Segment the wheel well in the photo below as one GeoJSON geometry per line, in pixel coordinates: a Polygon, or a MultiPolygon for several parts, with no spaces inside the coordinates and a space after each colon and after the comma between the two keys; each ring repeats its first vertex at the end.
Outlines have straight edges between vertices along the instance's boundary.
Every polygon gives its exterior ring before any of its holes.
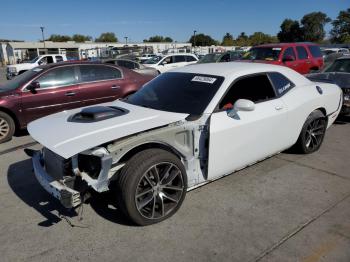
{"type": "Polygon", "coordinates": [[[318,110],[322,112],[325,117],[327,117],[327,113],[325,108],[322,107],[320,108],[315,109],[318,110]]]}
{"type": "Polygon", "coordinates": [[[3,112],[7,114],[14,120],[15,126],[15,131],[18,131],[20,129],[20,125],[18,120],[15,114],[11,111],[5,108],[0,107],[0,112],[3,112]]]}
{"type": "Polygon", "coordinates": [[[181,160],[182,156],[177,150],[168,145],[163,144],[155,142],[151,142],[153,143],[148,143],[137,146],[128,151],[127,153],[122,156],[122,158],[117,162],[121,163],[126,162],[133,156],[138,153],[147,149],[155,148],[160,149],[162,149],[169,152],[173,154],[181,160]]]}

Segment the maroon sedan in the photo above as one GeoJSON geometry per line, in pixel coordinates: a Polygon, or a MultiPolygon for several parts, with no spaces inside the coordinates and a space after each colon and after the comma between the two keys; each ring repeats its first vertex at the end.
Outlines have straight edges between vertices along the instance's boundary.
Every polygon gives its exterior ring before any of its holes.
{"type": "Polygon", "coordinates": [[[135,92],[144,84],[153,78],[152,76],[147,76],[139,74],[131,70],[108,64],[104,64],[80,62],[69,62],[37,67],[24,73],[0,86],[0,143],[10,140],[16,130],[25,129],[28,123],[36,119],[59,111],[106,102],[125,97],[135,92]]]}

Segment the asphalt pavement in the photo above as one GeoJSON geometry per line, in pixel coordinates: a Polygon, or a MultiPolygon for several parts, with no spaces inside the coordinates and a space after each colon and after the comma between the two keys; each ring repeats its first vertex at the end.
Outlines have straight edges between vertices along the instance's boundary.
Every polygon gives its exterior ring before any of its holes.
{"type": "Polygon", "coordinates": [[[114,203],[114,195],[108,194],[94,195],[90,202],[75,211],[64,210],[59,203],[43,190],[34,177],[30,160],[23,152],[23,147],[40,148],[25,132],[9,142],[0,145],[0,247],[1,261],[185,261],[303,261],[307,262],[324,261],[350,262],[350,173],[349,169],[350,149],[350,118],[342,118],[328,130],[324,143],[318,152],[308,155],[282,153],[243,170],[192,191],[188,193],[182,207],[173,217],[161,223],[145,227],[135,227],[123,218],[114,203]]]}

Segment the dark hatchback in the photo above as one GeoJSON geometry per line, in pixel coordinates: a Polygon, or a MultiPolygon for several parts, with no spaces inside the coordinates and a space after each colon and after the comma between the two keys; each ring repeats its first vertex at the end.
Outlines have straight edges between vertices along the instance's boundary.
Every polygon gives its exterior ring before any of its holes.
{"type": "Polygon", "coordinates": [[[56,112],[111,101],[125,97],[135,92],[144,84],[154,77],[139,74],[131,70],[113,65],[96,63],[78,62],[68,62],[37,67],[24,73],[0,86],[0,143],[10,140],[16,130],[25,129],[28,123],[36,119],[56,112]]]}
{"type": "Polygon", "coordinates": [[[343,93],[343,102],[342,109],[340,113],[342,115],[350,115],[350,55],[349,55],[338,58],[334,62],[324,69],[319,73],[308,74],[307,76],[310,80],[317,81],[329,81],[338,85],[342,89],[343,93]]]}

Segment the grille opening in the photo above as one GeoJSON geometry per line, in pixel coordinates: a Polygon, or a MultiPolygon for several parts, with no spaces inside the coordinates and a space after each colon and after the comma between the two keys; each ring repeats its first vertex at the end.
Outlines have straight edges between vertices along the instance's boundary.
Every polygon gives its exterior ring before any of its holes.
{"type": "Polygon", "coordinates": [[[97,156],[79,154],[78,157],[78,167],[80,171],[88,174],[91,178],[96,179],[97,179],[100,173],[102,167],[101,164],[101,158],[97,156]]]}

